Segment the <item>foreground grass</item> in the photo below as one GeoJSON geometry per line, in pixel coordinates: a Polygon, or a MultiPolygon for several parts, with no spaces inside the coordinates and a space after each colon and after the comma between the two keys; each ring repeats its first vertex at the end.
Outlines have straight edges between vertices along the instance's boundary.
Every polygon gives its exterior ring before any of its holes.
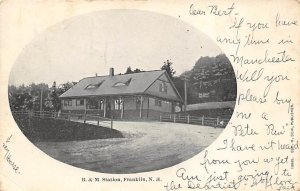
{"type": "Polygon", "coordinates": [[[49,141],[56,142],[60,142],[82,140],[104,139],[111,138],[122,138],[123,136],[121,132],[117,130],[90,124],[86,124],[77,122],[69,121],[58,119],[53,119],[32,117],[24,116],[21,117],[17,116],[13,116],[16,122],[23,133],[31,142],[49,141]]]}

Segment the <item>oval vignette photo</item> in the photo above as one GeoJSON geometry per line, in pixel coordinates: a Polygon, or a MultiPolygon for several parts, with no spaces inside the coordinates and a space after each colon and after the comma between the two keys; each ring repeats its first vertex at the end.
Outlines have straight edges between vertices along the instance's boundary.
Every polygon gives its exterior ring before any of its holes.
{"type": "Polygon", "coordinates": [[[56,25],[39,34],[23,49],[11,71],[9,82],[9,101],[12,114],[16,123],[24,135],[39,149],[54,159],[79,168],[104,173],[124,174],[153,171],[173,166],[189,159],[204,150],[222,133],[234,111],[237,89],[235,74],[229,59],[210,38],[194,27],[180,20],[180,15],[176,18],[156,13],[134,10],[107,10],[74,17],[56,25]]]}

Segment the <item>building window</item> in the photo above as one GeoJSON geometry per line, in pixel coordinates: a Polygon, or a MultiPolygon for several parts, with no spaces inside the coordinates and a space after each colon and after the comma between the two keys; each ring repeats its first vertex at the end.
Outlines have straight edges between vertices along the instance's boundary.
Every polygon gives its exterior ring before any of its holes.
{"type": "Polygon", "coordinates": [[[141,105],[141,97],[136,97],[136,101],[135,99],[136,103],[136,108],[137,110],[140,109],[141,105]]]}
{"type": "Polygon", "coordinates": [[[64,100],[64,106],[72,106],[72,100],[70,99],[68,100],[64,100]]]}
{"type": "Polygon", "coordinates": [[[91,99],[87,99],[86,102],[86,108],[89,109],[97,109],[98,107],[98,100],[93,98],[89,98],[91,99]]]}
{"type": "Polygon", "coordinates": [[[159,84],[159,91],[163,93],[167,93],[167,86],[165,82],[163,82],[159,84]]]}
{"type": "Polygon", "coordinates": [[[104,81],[104,80],[98,83],[90,84],[85,87],[85,89],[89,89],[87,90],[91,89],[95,89],[101,86],[101,85],[104,81]]]}
{"type": "Polygon", "coordinates": [[[122,82],[118,82],[113,85],[113,87],[119,87],[128,86],[130,83],[131,82],[131,78],[130,78],[127,80],[122,82]]]}
{"type": "Polygon", "coordinates": [[[80,106],[84,105],[84,99],[76,99],[76,106],[80,106]]]}
{"type": "Polygon", "coordinates": [[[123,106],[123,102],[121,98],[117,99],[115,99],[115,105],[114,109],[117,110],[121,110],[123,106]]]}
{"type": "Polygon", "coordinates": [[[155,106],[157,106],[161,107],[162,105],[162,101],[161,100],[155,99],[155,106]]]}
{"type": "Polygon", "coordinates": [[[104,110],[104,100],[99,100],[99,108],[97,109],[104,110]]]}

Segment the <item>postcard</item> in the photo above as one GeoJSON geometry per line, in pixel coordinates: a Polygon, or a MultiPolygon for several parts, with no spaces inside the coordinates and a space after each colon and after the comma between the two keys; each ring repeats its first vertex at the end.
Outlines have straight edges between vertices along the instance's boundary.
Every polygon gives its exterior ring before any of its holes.
{"type": "Polygon", "coordinates": [[[156,190],[165,191],[212,190],[300,190],[299,125],[300,92],[299,79],[300,69],[299,65],[300,55],[299,1],[212,1],[196,0],[180,1],[172,0],[162,1],[100,1],[94,0],[34,1],[1,0],[0,5],[0,99],[1,132],[0,191],[11,191],[101,190],[110,191],[156,190]]]}

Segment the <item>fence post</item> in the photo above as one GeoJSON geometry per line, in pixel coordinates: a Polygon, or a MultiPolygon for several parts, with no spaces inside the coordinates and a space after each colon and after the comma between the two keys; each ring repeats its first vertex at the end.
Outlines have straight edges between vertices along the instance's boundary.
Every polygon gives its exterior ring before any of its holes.
{"type": "Polygon", "coordinates": [[[176,114],[174,114],[174,123],[176,123],[176,114]]]}
{"type": "Polygon", "coordinates": [[[111,129],[113,129],[113,117],[111,117],[111,129]]]}
{"type": "Polygon", "coordinates": [[[71,114],[69,114],[68,117],[68,121],[72,120],[71,119],[71,114]]]}
{"type": "Polygon", "coordinates": [[[170,113],[170,123],[172,120],[172,115],[170,113]]]}
{"type": "Polygon", "coordinates": [[[204,124],[204,114],[202,117],[202,127],[204,124]]]}
{"type": "Polygon", "coordinates": [[[84,123],[86,123],[86,112],[84,115],[84,123]]]}
{"type": "Polygon", "coordinates": [[[217,122],[216,126],[218,126],[220,118],[219,120],[219,115],[217,118],[217,122]]]}
{"type": "Polygon", "coordinates": [[[190,117],[191,116],[187,115],[187,122],[189,125],[190,121],[190,117]]]}
{"type": "Polygon", "coordinates": [[[162,115],[160,115],[160,121],[162,121],[162,115]]]}

